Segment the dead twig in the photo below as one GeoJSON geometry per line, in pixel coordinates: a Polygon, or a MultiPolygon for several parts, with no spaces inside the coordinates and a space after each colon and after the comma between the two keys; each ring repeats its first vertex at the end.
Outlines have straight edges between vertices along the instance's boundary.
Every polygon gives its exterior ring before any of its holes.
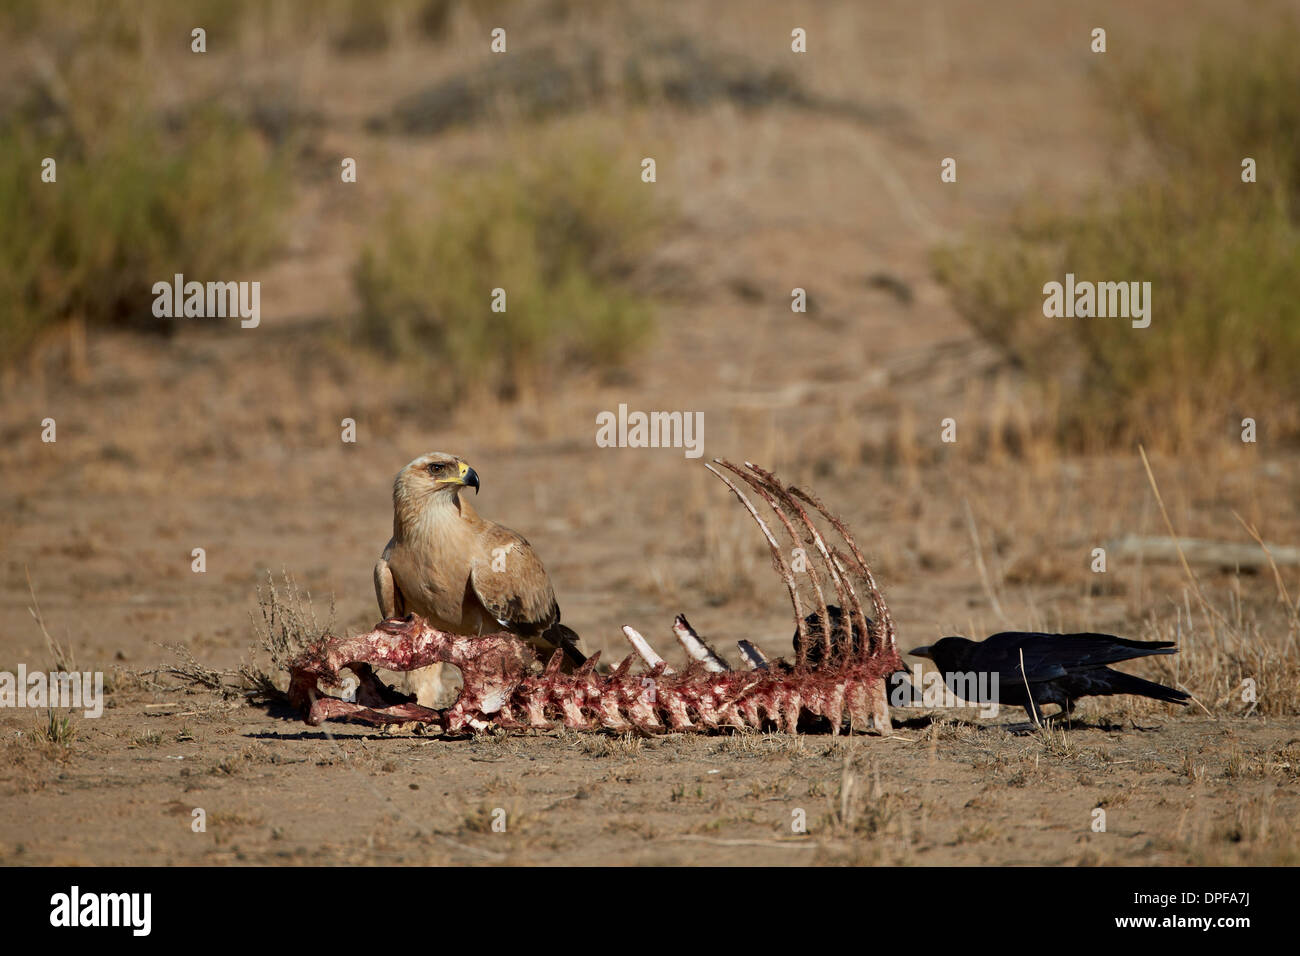
{"type": "Polygon", "coordinates": [[[52,659],[54,671],[68,673],[76,671],[75,655],[69,650],[65,648],[51,635],[46,627],[30,575],[30,570],[25,565],[25,573],[33,606],[28,609],[40,630],[52,659]]]}

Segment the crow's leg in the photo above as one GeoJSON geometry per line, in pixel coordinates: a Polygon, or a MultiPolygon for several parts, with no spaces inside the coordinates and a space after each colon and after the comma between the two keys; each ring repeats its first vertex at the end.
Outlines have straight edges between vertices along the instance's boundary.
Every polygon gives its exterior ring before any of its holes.
{"type": "Polygon", "coordinates": [[[1069,698],[1065,698],[1063,703],[1057,704],[1060,708],[1057,713],[1053,714],[1050,719],[1057,723],[1070,721],[1072,714],[1077,702],[1076,700],[1069,698]]]}
{"type": "Polygon", "coordinates": [[[1027,702],[1023,705],[1030,719],[1029,721],[1006,725],[1007,732],[1020,736],[1034,733],[1043,725],[1045,720],[1041,708],[1030,693],[1027,698],[1027,702]]]}

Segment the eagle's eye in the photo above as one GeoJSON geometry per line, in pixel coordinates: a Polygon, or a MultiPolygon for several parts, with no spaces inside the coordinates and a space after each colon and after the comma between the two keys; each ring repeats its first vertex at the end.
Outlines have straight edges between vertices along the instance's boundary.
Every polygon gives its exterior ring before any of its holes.
{"type": "Polygon", "coordinates": [[[440,471],[442,467],[441,463],[434,462],[428,465],[428,471],[430,475],[436,475],[440,471]]]}

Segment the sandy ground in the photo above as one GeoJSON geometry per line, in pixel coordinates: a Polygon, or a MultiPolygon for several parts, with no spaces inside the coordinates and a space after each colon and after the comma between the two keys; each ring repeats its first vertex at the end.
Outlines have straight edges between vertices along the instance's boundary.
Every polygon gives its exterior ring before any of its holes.
{"type": "MultiPolygon", "coordinates": [[[[320,180],[300,188],[288,255],[265,270],[262,328],[186,328],[170,341],[92,333],[85,382],[33,370],[5,392],[0,432],[0,669],[48,667],[46,646],[29,612],[28,572],[51,634],[111,683],[103,718],[72,717],[72,744],[56,748],[36,740],[43,714],[0,710],[0,860],[10,863],[695,863],[1068,864],[1293,863],[1300,859],[1300,717],[1263,706],[1247,717],[1214,667],[1138,671],[1188,684],[1204,708],[1087,701],[1068,733],[1020,738],[964,712],[900,712],[893,737],[679,736],[645,740],[564,733],[454,741],[336,724],[325,729],[182,685],[156,687],[136,675],[172,661],[175,642],[212,667],[234,668],[250,649],[257,585],[288,569],[324,613],[333,595],[340,632],[375,622],[370,570],[389,535],[391,477],[407,460],[432,449],[462,454],[482,476],[479,511],[527,534],[549,569],[565,616],[591,650],[622,657],[621,624],[634,624],[671,658],[670,621],[679,610],[720,643],[747,636],[775,655],[789,652],[789,608],[757,533],[720,484],[679,450],[597,449],[595,414],[618,407],[704,411],[706,455],[758,461],[814,488],[856,528],[882,578],[904,649],[952,633],[980,636],[1008,626],[1150,635],[1187,606],[1181,569],[1114,562],[1103,581],[1089,571],[1090,549],[1127,532],[1164,533],[1140,461],[1132,453],[1069,459],[1037,447],[1015,456],[986,438],[996,423],[1026,413],[1013,376],[959,318],[928,271],[932,244],[994,221],[1007,204],[1038,192],[1080,196],[1121,164],[1090,86],[1086,31],[1103,16],[1114,41],[1144,45],[1194,32],[1199,18],[1181,2],[1060,11],[1013,3],[996,16],[982,6],[816,5],[802,24],[825,46],[807,81],[814,90],[897,107],[899,119],[873,126],[780,107],[749,114],[724,104],[687,114],[664,107],[604,118],[675,157],[661,185],[686,214],[655,258],[680,289],[660,306],[658,336],[621,380],[581,376],[514,404],[472,394],[450,410],[348,342],[349,266],[380,199],[411,168],[490,152],[491,128],[414,141],[365,131],[364,119],[450,67],[418,47],[329,69],[309,60],[260,67],[306,75],[327,118],[322,151],[366,151],[382,172],[345,199],[320,180]],[[789,288],[810,287],[818,307],[808,316],[790,314],[789,288]],[[939,420],[954,415],[971,438],[941,445],[939,420]],[[940,186],[938,159],[960,156],[959,186],[940,186]],[[359,442],[339,442],[342,418],[358,421],[359,442]],[[39,422],[56,418],[58,442],[42,444],[39,422]],[[190,571],[194,547],[206,549],[206,573],[190,571]]],[[[1276,542],[1300,538],[1297,455],[1263,446],[1203,460],[1153,459],[1179,533],[1243,541],[1234,508],[1276,542]]],[[[1207,593],[1277,632],[1271,578],[1204,569],[1207,593]]],[[[787,23],[779,4],[748,4],[726,44],[753,52],[763,32],[787,23]]],[[[679,28],[711,37],[707,15],[681,12],[679,28]]]]}

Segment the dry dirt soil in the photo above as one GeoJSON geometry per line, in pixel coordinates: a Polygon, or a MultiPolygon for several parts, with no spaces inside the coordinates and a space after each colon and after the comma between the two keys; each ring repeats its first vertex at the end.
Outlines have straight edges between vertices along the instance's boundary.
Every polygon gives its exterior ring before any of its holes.
{"type": "MultiPolygon", "coordinates": [[[[423,139],[370,130],[365,119],[458,66],[452,54],[405,40],[385,53],[347,58],[288,53],[243,64],[252,76],[292,76],[323,119],[320,154],[368,155],[368,175],[348,194],[323,175],[299,184],[288,253],[263,271],[262,327],[188,326],[170,340],[92,331],[86,373],[77,381],[36,364],[8,382],[0,424],[0,669],[49,667],[27,574],[51,635],[110,682],[103,718],[73,716],[66,746],[41,741],[44,713],[0,711],[0,860],[13,864],[457,863],[1066,864],[1295,863],[1300,857],[1300,720],[1292,709],[1241,705],[1216,661],[1181,567],[1115,559],[1104,577],[1089,571],[1091,549],[1124,534],[1166,531],[1137,453],[1065,457],[1049,447],[1009,449],[990,439],[1000,421],[1031,414],[1014,375],[959,317],[929,271],[934,243],[996,224],[1009,205],[1032,196],[1083,197],[1125,161],[1094,92],[1087,31],[1103,20],[1114,45],[1192,37],[1213,3],[1093,4],[814,4],[801,14],[815,46],[806,66],[809,89],[881,108],[878,122],[779,105],[750,112],[722,101],[690,112],[664,104],[591,116],[661,162],[658,185],[683,214],[654,256],[674,291],[660,301],[656,338],[621,377],[578,374],[509,403],[486,390],[441,402],[349,340],[350,266],[382,203],[414,171],[493,155],[496,129],[490,122],[423,139]],[[633,624],[676,660],[669,624],[679,610],[721,646],[746,636],[772,654],[789,653],[790,608],[756,530],[719,483],[679,450],[597,449],[594,416],[625,401],[631,408],[703,411],[705,455],[757,461],[817,490],[857,531],[880,575],[905,649],[949,633],[981,636],[1008,627],[1182,636],[1184,655],[1137,672],[1187,685],[1200,703],[1184,708],[1116,700],[1088,701],[1065,733],[1018,737],[965,711],[901,711],[892,737],[674,736],[644,740],[564,732],[455,740],[341,724],[309,729],[292,714],[250,706],[155,671],[175,661],[174,643],[211,668],[235,668],[251,651],[258,586],[286,569],[343,632],[374,624],[371,567],[389,536],[391,476],[413,456],[436,449],[462,454],[483,477],[478,510],[526,534],[549,569],[567,622],[607,659],[623,656],[620,625],[633,624]],[[791,314],[791,287],[812,289],[814,311],[791,314]],[[939,183],[939,159],[960,157],[959,184],[939,183]],[[962,422],[955,446],[938,441],[941,418],[962,422]],[[343,417],[359,423],[355,445],[338,439],[343,417]],[[40,442],[44,417],[58,420],[57,443],[40,442]],[[206,549],[206,573],[191,572],[193,548],[206,549]]],[[[1297,455],[1263,445],[1196,459],[1152,456],[1169,514],[1181,534],[1248,542],[1233,509],[1281,544],[1300,539],[1297,455]]],[[[785,4],[684,5],[663,23],[705,44],[775,61],[789,45],[785,4]]],[[[1201,587],[1226,615],[1258,616],[1263,639],[1282,639],[1272,576],[1198,567],[1201,587]]]]}

